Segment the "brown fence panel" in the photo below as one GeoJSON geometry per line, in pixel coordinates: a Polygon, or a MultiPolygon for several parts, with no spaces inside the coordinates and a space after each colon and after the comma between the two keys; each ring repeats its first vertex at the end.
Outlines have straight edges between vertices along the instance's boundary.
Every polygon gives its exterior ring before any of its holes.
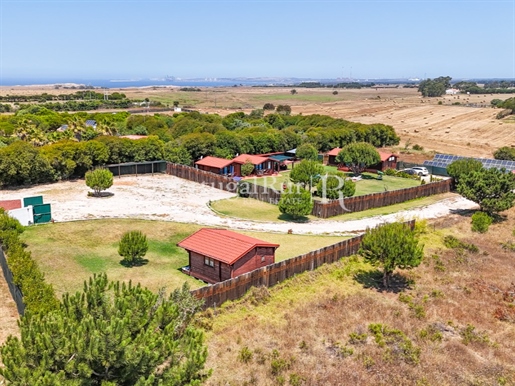
{"type": "Polygon", "coordinates": [[[25,306],[22,293],[20,289],[14,282],[12,273],[8,265],[1,244],[0,247],[0,265],[3,272],[4,277],[7,283],[12,297],[16,304],[18,313],[22,316],[24,314],[25,306]]]}
{"type": "MultiPolygon", "coordinates": [[[[333,263],[339,260],[343,257],[352,255],[358,252],[363,235],[361,235],[320,249],[260,268],[232,279],[192,291],[193,295],[205,301],[205,307],[209,307],[218,306],[228,300],[235,300],[242,297],[251,287],[256,287],[260,286],[271,287],[300,273],[318,268],[324,264],[333,263]]],[[[406,223],[413,229],[416,221],[412,220],[406,223]]]]}
{"type": "MultiPolygon", "coordinates": [[[[317,217],[326,218],[335,216],[351,212],[357,212],[366,210],[400,203],[418,198],[444,193],[451,191],[452,185],[452,179],[448,179],[413,187],[399,190],[376,193],[360,196],[345,198],[341,204],[338,200],[331,201],[324,203],[315,199],[311,214],[317,217]]],[[[230,178],[184,165],[168,163],[166,171],[168,174],[199,183],[205,184],[215,188],[235,193],[238,189],[238,184],[230,178]]],[[[243,181],[247,186],[246,192],[248,197],[261,201],[277,205],[281,197],[281,192],[269,187],[266,187],[252,183],[249,181],[243,181]]]]}
{"type": "Polygon", "coordinates": [[[371,194],[346,198],[341,202],[337,200],[330,201],[326,203],[315,201],[313,207],[312,214],[318,217],[325,218],[352,212],[364,211],[369,209],[392,205],[415,199],[443,193],[450,192],[452,187],[452,179],[447,179],[410,188],[392,191],[371,194]]]}

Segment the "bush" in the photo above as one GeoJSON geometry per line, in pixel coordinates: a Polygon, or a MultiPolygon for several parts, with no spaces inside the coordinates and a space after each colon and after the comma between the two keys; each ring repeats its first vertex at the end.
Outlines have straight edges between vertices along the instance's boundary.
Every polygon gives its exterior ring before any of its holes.
{"type": "Polygon", "coordinates": [[[120,241],[118,251],[119,255],[123,257],[122,261],[131,267],[140,263],[148,250],[148,243],[145,235],[140,231],[131,231],[125,233],[120,241]]]}
{"type": "Polygon", "coordinates": [[[86,185],[94,190],[94,196],[100,196],[100,192],[109,188],[113,185],[113,174],[107,169],[97,169],[92,171],[88,171],[85,176],[86,185]]]}
{"type": "Polygon", "coordinates": [[[45,282],[44,276],[37,264],[32,258],[30,252],[25,251],[24,246],[19,239],[19,235],[24,230],[17,220],[13,219],[0,209],[0,241],[7,253],[7,259],[8,265],[13,275],[13,281],[19,287],[23,294],[23,301],[28,311],[33,315],[40,313],[45,313],[58,307],[58,302],[54,292],[53,287],[45,282]]]}
{"type": "Polygon", "coordinates": [[[488,230],[493,221],[493,218],[486,213],[484,212],[478,211],[472,215],[472,231],[475,232],[482,233],[486,233],[488,230]]]}
{"type": "Polygon", "coordinates": [[[396,169],[389,168],[384,171],[384,174],[390,176],[394,176],[398,174],[396,173],[398,173],[396,169]]]}
{"type": "Polygon", "coordinates": [[[241,173],[242,177],[244,177],[250,175],[254,169],[254,167],[253,163],[249,160],[247,160],[241,167],[241,173]]]}

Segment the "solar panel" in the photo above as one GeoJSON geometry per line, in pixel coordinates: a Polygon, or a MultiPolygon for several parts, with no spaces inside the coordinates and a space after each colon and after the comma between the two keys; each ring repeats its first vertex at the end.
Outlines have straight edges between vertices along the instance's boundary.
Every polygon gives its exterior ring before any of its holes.
{"type": "Polygon", "coordinates": [[[479,158],[459,156],[446,154],[435,154],[433,160],[425,160],[422,165],[436,167],[445,168],[451,163],[457,160],[472,158],[482,163],[485,168],[497,168],[499,169],[504,168],[509,171],[515,170],[515,161],[504,160],[500,160],[484,158],[479,158]]]}

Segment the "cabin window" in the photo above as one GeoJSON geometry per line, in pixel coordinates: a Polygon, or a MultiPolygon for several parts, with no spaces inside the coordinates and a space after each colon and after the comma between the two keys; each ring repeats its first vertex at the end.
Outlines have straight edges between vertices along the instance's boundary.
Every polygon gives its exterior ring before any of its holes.
{"type": "Polygon", "coordinates": [[[206,256],[204,261],[205,265],[212,267],[214,267],[214,259],[207,257],[206,256]]]}
{"type": "Polygon", "coordinates": [[[261,256],[261,261],[262,263],[265,262],[265,256],[261,256]]]}
{"type": "Polygon", "coordinates": [[[387,160],[389,161],[393,161],[396,159],[394,158],[396,157],[392,156],[387,160]]]}

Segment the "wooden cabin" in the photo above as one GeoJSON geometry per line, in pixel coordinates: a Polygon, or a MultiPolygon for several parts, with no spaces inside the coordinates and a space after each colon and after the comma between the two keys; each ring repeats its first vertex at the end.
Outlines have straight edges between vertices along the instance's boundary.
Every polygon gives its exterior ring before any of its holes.
{"type": "Polygon", "coordinates": [[[223,229],[202,228],[177,244],[188,252],[189,258],[189,267],[187,271],[189,275],[212,284],[227,280],[270,264],[275,263],[275,251],[280,245],[271,243],[223,229]]]}

